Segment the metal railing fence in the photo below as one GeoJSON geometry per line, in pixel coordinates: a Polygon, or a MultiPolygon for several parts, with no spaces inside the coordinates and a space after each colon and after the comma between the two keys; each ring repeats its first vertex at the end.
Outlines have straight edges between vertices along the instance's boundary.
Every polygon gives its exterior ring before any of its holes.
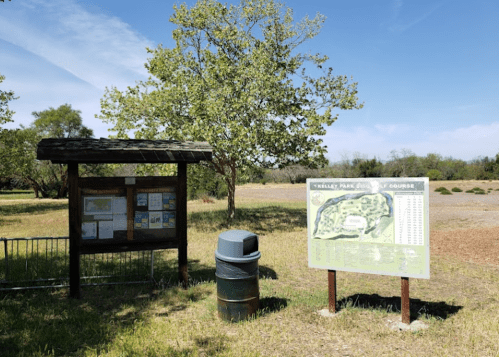
{"type": "MultiPolygon", "coordinates": [[[[69,237],[33,237],[29,238],[0,238],[0,291],[11,290],[69,287],[69,237]]],[[[168,252],[163,250],[143,251],[112,253],[89,254],[81,255],[80,263],[82,286],[89,285],[127,284],[154,282],[155,265],[164,271],[171,269],[167,256],[168,252]]]]}

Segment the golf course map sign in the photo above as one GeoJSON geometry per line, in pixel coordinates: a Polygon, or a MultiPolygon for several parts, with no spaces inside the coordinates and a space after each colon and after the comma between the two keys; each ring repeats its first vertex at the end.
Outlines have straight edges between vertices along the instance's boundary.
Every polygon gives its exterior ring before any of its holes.
{"type": "Polygon", "coordinates": [[[429,279],[429,208],[428,195],[429,185],[428,178],[397,178],[307,179],[307,216],[308,238],[308,259],[310,267],[344,271],[429,279]]]}

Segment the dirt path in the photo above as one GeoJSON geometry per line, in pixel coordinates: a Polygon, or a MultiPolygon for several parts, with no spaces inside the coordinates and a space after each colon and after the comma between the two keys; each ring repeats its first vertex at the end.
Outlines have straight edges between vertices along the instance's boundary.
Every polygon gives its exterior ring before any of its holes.
{"type": "MultiPolygon", "coordinates": [[[[466,261],[475,263],[499,266],[499,190],[499,181],[442,181],[438,182],[430,182],[429,202],[430,206],[430,244],[431,254],[450,256],[466,261]],[[433,189],[443,186],[450,190],[454,187],[462,188],[463,192],[454,193],[450,195],[442,195],[433,189]],[[486,191],[491,188],[490,194],[482,195],[471,194],[464,192],[475,187],[480,187],[486,191]]],[[[265,185],[252,184],[236,187],[236,197],[254,200],[277,201],[299,201],[306,202],[306,184],[269,184],[265,185]]]]}

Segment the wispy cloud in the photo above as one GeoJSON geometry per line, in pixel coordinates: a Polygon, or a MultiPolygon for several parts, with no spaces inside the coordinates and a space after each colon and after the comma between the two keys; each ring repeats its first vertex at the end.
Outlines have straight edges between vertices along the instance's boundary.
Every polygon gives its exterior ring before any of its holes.
{"type": "Polygon", "coordinates": [[[495,156],[499,151],[499,144],[497,140],[499,136],[499,121],[488,124],[480,124],[464,127],[460,127],[450,130],[436,131],[426,127],[416,126],[376,125],[372,127],[356,127],[351,130],[342,129],[338,130],[331,126],[324,140],[324,144],[328,146],[328,157],[334,162],[339,161],[348,153],[359,153],[370,158],[376,157],[385,160],[389,159],[391,150],[409,149],[419,156],[425,156],[429,153],[438,153],[445,157],[451,156],[457,159],[470,160],[479,156],[495,156]]]}
{"type": "Polygon", "coordinates": [[[97,88],[102,89],[106,86],[116,85],[121,88],[127,85],[133,84],[135,80],[146,78],[147,72],[144,67],[147,57],[145,46],[155,46],[152,42],[142,36],[117,17],[91,12],[78,3],[72,0],[55,0],[51,1],[27,0],[22,2],[22,6],[12,7],[7,11],[0,12],[0,38],[44,58],[53,64],[71,73],[82,80],[89,83],[97,88]]]}
{"type": "Polygon", "coordinates": [[[379,133],[387,135],[400,134],[407,132],[411,128],[404,124],[386,124],[388,125],[381,124],[377,124],[373,126],[379,133]]]}
{"type": "Polygon", "coordinates": [[[400,11],[403,5],[403,1],[401,0],[394,0],[392,3],[392,19],[395,20],[398,18],[400,11]]]}
{"type": "Polygon", "coordinates": [[[392,7],[392,20],[393,24],[387,28],[392,32],[403,32],[407,30],[421,22],[433,14],[436,10],[442,6],[442,3],[438,3],[432,6],[431,8],[421,15],[413,19],[409,20],[402,20],[400,16],[403,4],[402,0],[394,0],[392,7]]]}

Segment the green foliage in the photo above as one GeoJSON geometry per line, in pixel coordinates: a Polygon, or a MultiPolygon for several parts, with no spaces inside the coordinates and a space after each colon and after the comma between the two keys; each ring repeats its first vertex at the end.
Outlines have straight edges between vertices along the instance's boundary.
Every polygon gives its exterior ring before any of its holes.
{"type": "MultiPolygon", "coordinates": [[[[8,102],[12,100],[18,99],[18,97],[15,97],[13,91],[8,91],[0,90],[0,125],[4,124],[8,122],[13,122],[12,117],[15,112],[11,111],[8,106],[8,102]]],[[[0,84],[5,80],[5,76],[4,76],[0,74],[0,84]]],[[[2,130],[3,129],[0,129],[0,134],[2,130]]]]}
{"type": "Polygon", "coordinates": [[[482,188],[478,187],[474,187],[474,188],[465,192],[469,193],[482,194],[486,194],[486,193],[482,188]]]}
{"type": "Polygon", "coordinates": [[[305,18],[299,23],[293,23],[292,10],[273,0],[242,0],[239,5],[225,5],[212,0],[200,0],[191,8],[184,4],[174,6],[175,14],[169,19],[176,27],[172,34],[176,47],[166,49],[161,45],[148,51],[152,56],[145,65],[152,77],[122,92],[115,88],[107,89],[101,103],[101,120],[114,125],[113,129],[119,138],[127,138],[130,131],[136,130],[134,138],[206,141],[214,147],[212,168],[225,180],[229,189],[229,218],[234,216],[234,188],[238,170],[256,166],[276,166],[281,168],[293,164],[320,166],[327,164],[326,149],[319,137],[325,135],[327,126],[331,125],[338,117],[332,113],[337,109],[359,109],[356,83],[350,83],[347,76],[334,76],[331,68],[321,69],[329,57],[319,55],[303,54],[296,51],[299,45],[318,34],[325,20],[323,15],[317,14],[314,19],[305,18]],[[306,69],[313,68],[322,73],[317,79],[306,73],[306,69]]]}
{"type": "Polygon", "coordinates": [[[228,193],[228,189],[224,180],[218,175],[214,175],[212,169],[208,166],[202,163],[198,165],[188,165],[187,186],[187,194],[189,200],[199,199],[204,197],[209,196],[219,199],[226,197],[228,193]]]}
{"type": "Polygon", "coordinates": [[[462,192],[463,190],[457,187],[454,187],[450,190],[453,192],[462,192]]]}
{"type": "Polygon", "coordinates": [[[358,173],[359,177],[381,177],[382,175],[383,167],[382,163],[378,161],[375,158],[371,160],[363,160],[359,162],[356,166],[358,173]]]}
{"type": "Polygon", "coordinates": [[[389,164],[385,165],[383,176],[388,177],[424,177],[428,170],[424,168],[421,158],[417,157],[411,150],[407,149],[401,149],[400,151],[394,150],[391,151],[391,156],[392,160],[389,164]]]}
{"type": "MultiPolygon", "coordinates": [[[[66,197],[68,192],[67,181],[67,166],[62,164],[52,164],[49,160],[40,161],[36,160],[37,145],[42,138],[47,137],[65,138],[70,137],[92,137],[92,130],[84,126],[78,110],[73,110],[70,105],[66,104],[56,109],[52,108],[39,112],[33,112],[35,119],[28,129],[22,126],[18,129],[8,131],[8,135],[1,134],[0,156],[5,157],[2,161],[0,170],[3,175],[20,179],[29,184],[35,192],[35,197],[39,197],[58,198],[66,197]]],[[[98,176],[110,172],[110,168],[105,165],[79,165],[80,176],[98,176]]]]}
{"type": "Polygon", "coordinates": [[[427,177],[432,181],[441,180],[443,179],[443,175],[442,174],[439,170],[435,169],[430,169],[426,174],[427,177]]]}
{"type": "Polygon", "coordinates": [[[444,187],[439,187],[437,188],[433,191],[438,192],[447,191],[448,189],[444,187]]]}
{"type": "Polygon", "coordinates": [[[31,126],[42,138],[89,138],[93,136],[93,131],[82,124],[81,111],[72,109],[70,104],[64,104],[55,109],[51,107],[46,110],[38,112],[35,111],[31,114],[36,118],[31,126]]]}
{"type": "MultiPolygon", "coordinates": [[[[443,187],[439,187],[434,190],[435,192],[439,192],[444,195],[449,195],[453,193],[451,192],[447,189],[448,188],[443,187]]],[[[453,190],[454,192],[454,189],[453,190]]]]}

